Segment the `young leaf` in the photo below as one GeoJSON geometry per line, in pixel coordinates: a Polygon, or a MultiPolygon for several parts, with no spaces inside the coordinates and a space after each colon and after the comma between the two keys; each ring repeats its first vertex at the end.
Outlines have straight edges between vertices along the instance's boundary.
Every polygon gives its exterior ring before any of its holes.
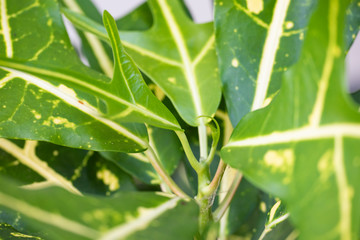
{"type": "Polygon", "coordinates": [[[142,119],[146,118],[146,122],[155,126],[171,126],[170,129],[176,130],[181,128],[174,117],[170,112],[152,93],[143,80],[141,74],[133,61],[125,52],[121,43],[115,21],[109,13],[105,10],[103,17],[105,27],[108,33],[113,50],[114,60],[115,64],[114,69],[113,82],[118,83],[112,87],[116,88],[120,95],[130,103],[132,103],[135,107],[130,107],[124,112],[119,113],[119,117],[124,118],[125,116],[128,122],[137,121],[137,119],[142,119]]]}
{"type": "Polygon", "coordinates": [[[159,239],[169,239],[169,236],[176,236],[177,239],[190,239],[197,232],[197,220],[198,208],[195,202],[184,202],[178,198],[169,198],[156,193],[145,193],[133,192],[121,193],[112,198],[99,198],[87,196],[83,197],[74,195],[58,188],[49,188],[41,190],[29,191],[16,189],[10,182],[5,179],[1,178],[0,185],[0,207],[7,209],[13,212],[17,212],[22,216],[21,220],[34,229],[39,230],[49,238],[54,239],[145,239],[149,236],[159,239]]]}
{"type": "MultiPolygon", "coordinates": [[[[212,23],[202,24],[194,24],[182,9],[182,7],[179,1],[157,0],[152,0],[148,2],[154,17],[154,24],[150,30],[142,32],[120,32],[123,44],[127,51],[139,66],[142,71],[164,90],[165,94],[169,97],[182,118],[189,124],[193,126],[198,126],[198,116],[212,116],[215,112],[219,104],[221,95],[221,84],[218,76],[216,56],[214,46],[215,37],[212,30],[213,26],[212,23]]],[[[89,31],[106,40],[107,36],[104,33],[104,29],[89,19],[81,15],[64,10],[67,17],[78,27],[86,31],[89,31]]]]}
{"type": "Polygon", "coordinates": [[[215,17],[216,43],[220,68],[220,73],[223,84],[223,90],[229,114],[234,127],[244,115],[251,111],[261,108],[270,102],[279,89],[281,76],[289,67],[295,63],[299,56],[309,18],[316,1],[312,0],[304,2],[287,0],[255,1],[249,1],[215,0],[215,17]]]}
{"type": "Polygon", "coordinates": [[[359,191],[360,171],[357,148],[360,136],[360,115],[357,108],[351,100],[346,92],[344,84],[345,14],[349,1],[339,0],[328,1],[321,0],[311,20],[302,55],[298,63],[286,74],[279,94],[267,108],[251,113],[241,121],[234,132],[228,145],[222,149],[222,158],[233,167],[241,170],[248,179],[264,190],[282,198],[288,207],[292,221],[299,230],[301,239],[354,239],[358,236],[360,211],[359,204],[359,191]]]}

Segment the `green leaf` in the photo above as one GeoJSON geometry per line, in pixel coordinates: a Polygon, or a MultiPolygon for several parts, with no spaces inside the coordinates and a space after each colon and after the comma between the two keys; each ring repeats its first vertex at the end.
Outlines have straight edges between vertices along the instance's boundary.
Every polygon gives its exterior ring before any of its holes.
{"type": "Polygon", "coordinates": [[[315,1],[311,0],[306,2],[286,0],[255,1],[247,0],[236,1],[228,0],[215,0],[215,17],[216,43],[220,68],[220,72],[226,104],[233,125],[235,126],[244,115],[251,111],[261,108],[269,103],[276,94],[280,87],[280,82],[283,72],[296,62],[300,54],[306,29],[315,1]]]}
{"type": "Polygon", "coordinates": [[[126,31],[133,31],[135,30],[140,31],[147,30],[151,27],[153,23],[153,19],[149,5],[145,2],[134,10],[125,16],[117,20],[116,19],[116,24],[119,30],[126,31]]]}
{"type": "Polygon", "coordinates": [[[359,104],[360,104],[360,90],[351,94],[352,99],[359,104]]]}
{"type": "MultiPolygon", "coordinates": [[[[156,153],[165,170],[170,175],[174,172],[180,161],[183,156],[181,145],[175,133],[170,131],[158,128],[149,128],[149,134],[150,144],[156,153]]],[[[108,159],[112,161],[125,171],[135,177],[148,184],[161,184],[162,182],[159,176],[154,169],[144,153],[135,153],[129,154],[113,152],[101,152],[101,155],[108,159]]]]}
{"type": "MultiPolygon", "coordinates": [[[[154,24],[150,30],[142,32],[120,32],[123,44],[127,51],[139,66],[141,70],[155,82],[162,89],[172,102],[182,118],[189,124],[193,126],[198,126],[198,116],[212,116],[215,112],[219,104],[221,95],[221,84],[218,76],[216,55],[214,47],[215,38],[213,34],[213,27],[212,23],[200,24],[193,23],[182,9],[180,1],[152,0],[148,2],[153,14],[154,20],[154,24]]],[[[86,31],[89,31],[105,40],[107,39],[104,29],[93,21],[81,15],[65,10],[64,14],[78,27],[86,31]]]]}
{"type": "Polygon", "coordinates": [[[24,234],[20,232],[15,229],[10,225],[5,223],[0,223],[0,239],[13,240],[18,240],[16,239],[25,240],[41,240],[42,238],[35,236],[31,236],[27,234],[24,234]]]}
{"type": "Polygon", "coordinates": [[[345,15],[349,1],[337,0],[331,1],[321,0],[309,26],[302,55],[298,63],[285,75],[280,93],[267,108],[251,113],[242,120],[236,128],[228,145],[222,149],[222,158],[233,167],[241,170],[247,178],[262,189],[283,199],[289,210],[291,219],[300,232],[300,239],[354,239],[358,236],[360,215],[359,202],[359,185],[360,167],[357,148],[360,136],[360,117],[358,109],[346,93],[344,72],[345,48],[345,15]]]}
{"type": "Polygon", "coordinates": [[[181,129],[175,118],[170,112],[152,93],[143,80],[140,72],[133,61],[125,52],[121,43],[115,21],[109,13],[105,11],[103,16],[104,20],[104,24],[109,36],[113,50],[114,60],[115,64],[114,69],[113,81],[118,84],[113,86],[124,99],[138,108],[138,109],[129,107],[128,109],[123,112],[119,113],[119,117],[126,117],[127,121],[139,121],[137,120],[147,118],[146,122],[155,126],[166,126],[172,130],[181,129]],[[159,120],[164,122],[159,125],[159,120]],[[131,115],[134,111],[134,116],[131,115]]]}
{"type": "MultiPolygon", "coordinates": [[[[105,42],[101,41],[95,36],[91,34],[82,32],[83,31],[77,31],[78,34],[81,40],[81,49],[83,53],[86,57],[91,68],[103,73],[109,77],[111,77],[113,73],[113,67],[112,54],[111,47],[107,44],[105,42]]],[[[95,5],[89,0],[61,0],[62,4],[68,7],[81,14],[84,13],[99,24],[102,24],[102,16],[98,11],[95,5]]]]}
{"type": "Polygon", "coordinates": [[[157,239],[167,239],[171,236],[175,236],[179,239],[190,239],[197,232],[197,220],[198,208],[195,202],[184,202],[178,198],[169,198],[157,193],[137,193],[139,192],[120,193],[117,197],[109,198],[99,198],[87,196],[83,197],[77,196],[58,188],[50,188],[34,191],[29,191],[16,189],[11,183],[5,179],[1,179],[0,186],[0,205],[8,211],[17,212],[22,216],[21,220],[25,222],[34,229],[40,230],[51,239],[146,239],[149,235],[157,239]]]}
{"type": "Polygon", "coordinates": [[[2,166],[0,170],[0,174],[18,180],[20,184],[27,188],[40,188],[52,185],[58,185],[76,194],[87,193],[102,195],[110,195],[118,191],[129,190],[134,190],[131,178],[117,167],[116,165],[102,158],[99,154],[94,152],[64,147],[44,142],[30,141],[23,142],[19,141],[16,142],[5,139],[0,139],[0,157],[2,166]]]}
{"type": "Polygon", "coordinates": [[[360,0],[353,0],[350,4],[347,11],[347,19],[346,38],[346,50],[349,50],[358,33],[360,29],[360,0]]]}
{"type": "MultiPolygon", "coordinates": [[[[150,123],[160,127],[175,129],[180,128],[175,119],[167,109],[158,102],[152,107],[156,109],[155,113],[141,104],[145,98],[155,99],[145,85],[131,63],[123,67],[128,69],[128,74],[135,73],[135,78],[125,80],[131,81],[130,86],[136,82],[140,85],[138,89],[128,89],[121,86],[122,82],[119,78],[113,81],[82,65],[68,40],[57,5],[53,0],[41,0],[20,8],[17,0],[8,2],[9,6],[3,5],[2,19],[5,42],[2,42],[4,52],[0,54],[0,65],[4,66],[0,72],[0,85],[2,108],[0,129],[2,137],[34,139],[48,141],[67,146],[97,150],[126,151],[137,151],[144,150],[147,146],[144,126],[125,123],[130,121],[150,123]],[[22,28],[24,21],[42,30],[42,35],[32,34],[32,28],[22,28]],[[129,95],[136,95],[140,100],[136,102],[128,100],[129,95]],[[37,20],[39,16],[43,17],[41,21],[37,20]]],[[[154,100],[149,101],[155,104],[154,100]]]]}

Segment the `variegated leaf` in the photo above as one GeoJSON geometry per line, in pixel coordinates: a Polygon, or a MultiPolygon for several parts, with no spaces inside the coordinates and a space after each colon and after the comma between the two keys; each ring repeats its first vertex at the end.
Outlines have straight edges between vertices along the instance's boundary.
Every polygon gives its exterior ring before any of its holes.
{"type": "Polygon", "coordinates": [[[360,0],[353,0],[350,4],[347,11],[347,21],[346,38],[346,42],[347,50],[350,48],[358,33],[360,29],[360,0]]]}
{"type": "Polygon", "coordinates": [[[233,167],[240,169],[249,180],[266,191],[278,196],[284,200],[290,212],[291,219],[300,232],[300,239],[337,239],[348,240],[358,238],[360,209],[359,205],[360,169],[358,145],[360,136],[360,115],[356,106],[346,92],[344,74],[345,27],[346,10],[350,1],[338,0],[320,0],[316,11],[311,20],[300,61],[285,75],[281,91],[268,107],[254,112],[243,118],[235,130],[228,145],[222,149],[222,158],[233,167]]]}
{"type": "MultiPolygon", "coordinates": [[[[161,87],[167,96],[169,97],[182,118],[189,124],[195,126],[199,125],[198,120],[198,116],[212,116],[215,112],[219,104],[221,95],[221,89],[214,46],[215,38],[213,34],[213,27],[212,23],[198,25],[194,23],[189,19],[178,0],[152,0],[148,2],[154,17],[154,25],[148,31],[140,32],[120,32],[121,39],[127,51],[134,59],[142,71],[154,81],[157,85],[161,87]]],[[[63,10],[67,17],[78,27],[91,32],[105,40],[108,40],[103,28],[91,20],[82,15],[72,12],[63,10]]]]}
{"type": "Polygon", "coordinates": [[[228,111],[233,125],[235,126],[243,116],[249,112],[263,107],[268,104],[277,93],[280,87],[280,82],[283,72],[296,62],[300,53],[309,18],[316,0],[303,1],[298,0],[215,0],[215,18],[216,42],[220,67],[220,73],[223,84],[223,90],[228,111]]]}
{"type": "Polygon", "coordinates": [[[149,193],[133,192],[121,193],[115,197],[109,198],[99,198],[87,196],[83,197],[74,195],[58,188],[50,188],[34,191],[16,189],[9,181],[1,178],[0,185],[0,208],[19,213],[21,217],[21,221],[25,222],[31,229],[41,232],[44,237],[51,239],[77,239],[100,239],[104,240],[117,239],[146,239],[150,236],[156,239],[169,239],[169,236],[176,236],[177,239],[189,239],[193,237],[197,230],[197,220],[198,208],[195,202],[185,202],[177,198],[170,198],[157,193],[149,193]],[[172,222],[177,224],[168,224],[172,222]]]}
{"type": "Polygon", "coordinates": [[[147,147],[144,125],[124,122],[143,122],[166,128],[176,129],[180,128],[176,120],[168,110],[155,98],[147,87],[134,64],[126,60],[126,53],[123,58],[124,62],[119,63],[126,72],[122,77],[112,80],[87,68],[80,62],[67,37],[59,12],[57,3],[53,0],[33,0],[20,5],[20,0],[9,1],[1,0],[1,9],[2,53],[0,53],[1,76],[0,85],[2,107],[0,129],[2,137],[34,139],[49,141],[68,146],[96,150],[139,151],[147,147]],[[22,22],[27,22],[32,26],[41,29],[42,35],[33,32],[32,28],[24,28],[22,22]],[[37,21],[39,15],[43,17],[42,21],[37,21]]]}
{"type": "Polygon", "coordinates": [[[68,148],[44,142],[30,141],[13,141],[5,139],[0,139],[0,159],[1,163],[0,174],[17,180],[22,187],[34,189],[54,185],[60,186],[75,194],[88,193],[100,195],[111,195],[120,190],[135,190],[131,178],[114,164],[104,159],[96,152],[68,148]]]}
{"type": "Polygon", "coordinates": [[[4,223],[0,223],[0,239],[15,240],[19,239],[20,240],[42,240],[42,238],[35,236],[32,233],[31,235],[22,233],[13,228],[11,225],[4,223]]]}

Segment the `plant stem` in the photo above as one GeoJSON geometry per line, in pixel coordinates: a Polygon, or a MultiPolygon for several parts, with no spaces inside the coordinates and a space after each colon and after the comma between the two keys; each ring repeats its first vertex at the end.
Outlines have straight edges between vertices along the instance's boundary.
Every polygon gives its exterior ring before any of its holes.
{"type": "Polygon", "coordinates": [[[209,165],[206,161],[208,156],[207,139],[207,135],[206,126],[203,119],[200,119],[200,124],[198,127],[199,140],[200,148],[200,161],[201,169],[198,173],[198,193],[196,199],[200,207],[199,226],[199,230],[201,235],[203,233],[206,227],[212,219],[212,213],[211,209],[212,203],[212,197],[203,193],[203,189],[207,187],[210,182],[210,176],[209,165]]]}
{"type": "Polygon", "coordinates": [[[210,181],[210,174],[208,165],[204,165],[202,170],[198,176],[198,193],[196,197],[196,199],[200,207],[199,224],[199,228],[200,234],[202,234],[209,222],[212,221],[212,213],[211,209],[212,203],[212,196],[203,193],[203,189],[207,187],[210,181]]]}
{"type": "Polygon", "coordinates": [[[200,119],[201,122],[199,126],[198,127],[199,142],[200,148],[200,162],[205,161],[207,158],[208,154],[207,137],[207,133],[206,126],[203,119],[200,119]]]}
{"type": "Polygon", "coordinates": [[[227,164],[225,164],[221,159],[220,162],[218,166],[217,170],[214,177],[209,185],[205,187],[202,191],[207,194],[210,195],[214,193],[218,187],[224,173],[226,168],[227,164]]]}
{"type": "Polygon", "coordinates": [[[226,211],[231,202],[240,183],[242,178],[242,174],[239,172],[237,172],[233,182],[223,201],[221,202],[219,206],[213,214],[214,218],[214,221],[219,221],[223,215],[226,211]]]}
{"type": "Polygon", "coordinates": [[[192,167],[197,173],[198,175],[201,170],[201,165],[197,160],[192,151],[186,136],[184,132],[182,131],[175,131],[181,143],[187,158],[189,162],[192,167]]]}
{"type": "Polygon", "coordinates": [[[145,153],[153,167],[163,180],[169,187],[172,191],[175,194],[182,198],[186,199],[190,199],[190,197],[180,189],[180,188],[172,179],[168,174],[159,160],[153,149],[150,145],[147,145],[148,149],[145,153]]]}

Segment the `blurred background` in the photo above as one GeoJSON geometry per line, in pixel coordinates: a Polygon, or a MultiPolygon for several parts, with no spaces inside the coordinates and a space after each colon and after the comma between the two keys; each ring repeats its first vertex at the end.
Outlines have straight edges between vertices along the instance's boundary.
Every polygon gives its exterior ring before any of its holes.
{"type": "MultiPolygon", "coordinates": [[[[359,33],[347,56],[346,62],[347,66],[347,71],[349,91],[353,92],[360,89],[360,36],[359,33]]],[[[125,15],[147,0],[116,0],[118,1],[110,0],[92,0],[101,12],[106,9],[108,11],[117,19],[125,15]]],[[[212,0],[184,0],[189,9],[196,23],[202,23],[212,21],[213,17],[213,13],[212,0]]],[[[78,46],[80,41],[74,36],[75,45],[78,46]]]]}

